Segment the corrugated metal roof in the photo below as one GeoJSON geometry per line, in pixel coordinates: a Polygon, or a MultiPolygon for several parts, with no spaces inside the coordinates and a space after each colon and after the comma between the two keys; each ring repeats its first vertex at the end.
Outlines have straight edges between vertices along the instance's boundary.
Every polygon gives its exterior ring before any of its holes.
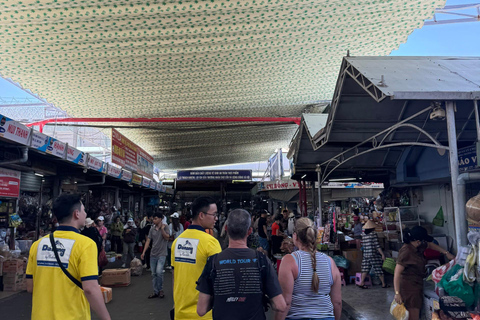
{"type": "MultiPolygon", "coordinates": [[[[0,55],[0,72],[73,116],[82,117],[170,117],[300,116],[310,104],[332,97],[339,65],[347,50],[356,55],[387,55],[405,41],[410,33],[433,15],[434,8],[444,7],[445,0],[244,0],[190,0],[182,1],[164,0],[5,0],[0,3],[0,34],[3,40],[0,55]]],[[[179,132],[153,131],[149,128],[120,131],[153,155],[157,166],[161,168],[183,168],[267,159],[276,148],[287,145],[297,125],[283,125],[246,128],[227,124],[213,128],[209,124],[176,126],[157,124],[156,128],[178,129],[179,132]]]]}
{"type": "Polygon", "coordinates": [[[415,100],[419,99],[458,100],[480,99],[480,58],[456,57],[345,57],[347,61],[383,93],[393,99],[404,99],[415,100]]]}

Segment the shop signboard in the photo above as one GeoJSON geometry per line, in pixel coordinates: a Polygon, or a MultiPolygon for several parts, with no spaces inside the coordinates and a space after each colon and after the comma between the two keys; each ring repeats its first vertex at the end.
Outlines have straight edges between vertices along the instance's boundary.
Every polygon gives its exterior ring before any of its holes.
{"type": "Polygon", "coordinates": [[[151,180],[145,177],[143,177],[142,186],[145,187],[150,188],[150,184],[151,180]]]}
{"type": "Polygon", "coordinates": [[[160,182],[156,184],[156,190],[160,192],[162,188],[162,186],[161,182],[160,182]]]}
{"type": "Polygon", "coordinates": [[[261,182],[258,184],[259,188],[257,189],[260,191],[283,190],[294,189],[299,189],[299,184],[297,181],[293,180],[277,180],[279,181],[261,182]]]}
{"type": "Polygon", "coordinates": [[[142,185],[142,176],[137,174],[133,173],[132,179],[132,183],[139,185],[142,185]]]}
{"type": "Polygon", "coordinates": [[[49,145],[50,137],[46,135],[35,130],[32,130],[32,136],[30,146],[34,149],[42,152],[46,152],[49,145]]]}
{"type": "Polygon", "coordinates": [[[141,148],[116,130],[112,128],[112,162],[128,169],[134,171],[151,179],[153,179],[153,173],[154,169],[153,162],[153,157],[146,152],[141,148]]]}
{"type": "Polygon", "coordinates": [[[476,169],[477,165],[477,152],[475,144],[474,146],[470,146],[458,149],[458,153],[459,169],[460,172],[464,172],[476,169]]]}
{"type": "Polygon", "coordinates": [[[60,158],[65,159],[66,147],[66,143],[64,143],[54,138],[50,138],[49,140],[49,144],[47,148],[46,153],[53,155],[60,158]]]}
{"type": "MultiPolygon", "coordinates": [[[[347,188],[360,189],[382,189],[384,188],[384,184],[382,183],[366,182],[330,182],[322,184],[322,189],[343,189],[347,188]]],[[[318,182],[316,182],[314,187],[318,188],[318,182]]]]}
{"type": "Polygon", "coordinates": [[[68,146],[67,149],[67,160],[76,164],[78,164],[84,166],[85,166],[85,162],[86,154],[83,152],[77,149],[70,146],[68,146]]]}
{"type": "Polygon", "coordinates": [[[27,145],[31,134],[31,129],[20,123],[3,115],[0,114],[0,137],[25,145],[27,145]]]}
{"type": "Polygon", "coordinates": [[[105,174],[107,173],[107,163],[104,162],[90,155],[88,155],[88,168],[105,174]]]}
{"type": "Polygon", "coordinates": [[[177,171],[177,181],[220,181],[243,180],[252,180],[252,170],[186,170],[182,171],[177,171]]]}
{"type": "Polygon", "coordinates": [[[129,182],[133,181],[132,180],[132,172],[124,169],[122,169],[121,178],[121,180],[129,182]]]}
{"type": "Polygon", "coordinates": [[[152,181],[150,181],[150,188],[154,190],[156,190],[156,182],[152,181]]]}
{"type": "Polygon", "coordinates": [[[171,187],[167,187],[166,186],[165,193],[170,194],[174,195],[172,194],[174,194],[174,189],[171,187]]]}
{"type": "Polygon", "coordinates": [[[9,197],[18,198],[20,191],[20,186],[21,172],[2,168],[0,168],[0,197],[9,197]]]}
{"type": "Polygon", "coordinates": [[[122,175],[122,169],[119,167],[115,166],[111,164],[109,164],[108,167],[108,172],[107,170],[108,175],[115,178],[120,179],[122,175]]]}

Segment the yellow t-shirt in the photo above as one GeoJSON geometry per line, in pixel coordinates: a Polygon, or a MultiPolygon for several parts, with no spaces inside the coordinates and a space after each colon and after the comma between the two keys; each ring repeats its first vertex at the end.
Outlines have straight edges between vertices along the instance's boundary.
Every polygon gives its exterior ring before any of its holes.
{"type": "Polygon", "coordinates": [[[210,310],[204,317],[199,317],[196,311],[199,293],[196,289],[196,283],[202,272],[206,263],[208,257],[221,252],[221,248],[217,239],[206,233],[204,229],[195,225],[191,226],[181,234],[172,244],[171,264],[174,268],[174,286],[173,291],[174,295],[175,315],[175,320],[206,319],[212,319],[212,314],[210,310]]]}
{"type": "MultiPolygon", "coordinates": [[[[32,313],[31,319],[35,320],[39,319],[80,320],[91,319],[89,303],[82,289],[76,286],[62,271],[58,264],[51,246],[49,236],[45,236],[34,243],[31,248],[25,277],[33,279],[33,290],[32,313]]],[[[96,243],[89,238],[80,234],[76,228],[64,226],[60,226],[54,233],[55,241],[61,261],[69,273],[79,281],[98,279],[98,253],[96,243]]]]}

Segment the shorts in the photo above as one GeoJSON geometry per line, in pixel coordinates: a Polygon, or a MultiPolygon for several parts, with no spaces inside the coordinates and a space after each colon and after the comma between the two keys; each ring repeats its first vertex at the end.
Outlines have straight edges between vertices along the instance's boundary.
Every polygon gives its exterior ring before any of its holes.
{"type": "Polygon", "coordinates": [[[258,237],[258,239],[260,247],[262,247],[265,251],[269,252],[269,243],[267,238],[258,237]]]}

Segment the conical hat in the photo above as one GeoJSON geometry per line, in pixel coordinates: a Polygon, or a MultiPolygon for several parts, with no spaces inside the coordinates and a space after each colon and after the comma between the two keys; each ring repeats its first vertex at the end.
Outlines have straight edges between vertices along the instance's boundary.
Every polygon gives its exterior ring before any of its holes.
{"type": "Polygon", "coordinates": [[[371,220],[367,220],[369,221],[363,226],[363,229],[372,229],[376,228],[376,224],[371,220]]]}

